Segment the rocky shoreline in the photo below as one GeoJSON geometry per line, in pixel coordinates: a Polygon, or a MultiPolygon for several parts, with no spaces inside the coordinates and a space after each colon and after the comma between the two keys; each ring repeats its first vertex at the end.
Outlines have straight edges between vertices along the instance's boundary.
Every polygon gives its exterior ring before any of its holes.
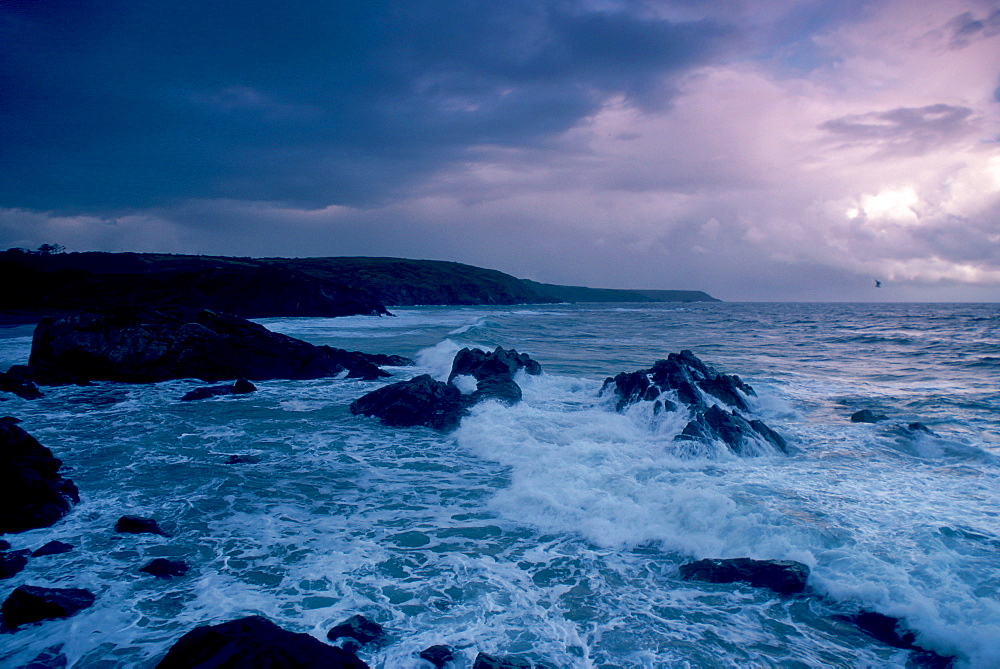
{"type": "MultiPolygon", "coordinates": [[[[46,320],[37,327],[28,364],[6,373],[4,390],[31,400],[31,387],[99,381],[150,383],[183,377],[236,383],[202,388],[186,401],[253,392],[249,379],[384,378],[389,375],[378,365],[401,366],[411,363],[403,358],[317,347],[276,333],[239,318],[204,311],[112,310],[46,320]]],[[[790,449],[785,440],[753,415],[754,389],[738,377],[717,372],[688,351],[680,351],[646,369],[608,377],[601,392],[611,399],[609,410],[624,411],[637,404],[648,403],[654,416],[678,411],[691,418],[678,438],[682,442],[721,443],[735,455],[786,454],[790,449]]],[[[378,622],[356,615],[329,629],[326,643],[310,635],[284,630],[265,618],[254,616],[195,627],[178,639],[160,661],[159,667],[217,666],[366,667],[356,653],[393,642],[378,622]]],[[[498,347],[492,351],[465,348],[456,355],[446,382],[425,375],[386,385],[360,397],[349,406],[353,414],[375,418],[387,426],[453,429],[472,407],[487,400],[512,405],[522,401],[519,377],[542,374],[542,366],[524,353],[498,347]]],[[[74,483],[60,474],[61,461],[10,418],[0,419],[3,488],[15,493],[0,511],[0,532],[13,534],[58,523],[81,499],[74,483]]],[[[679,565],[678,579],[705,584],[704,588],[747,587],[772,591],[776,597],[822,598],[809,588],[809,566],[793,561],[709,558],[679,565]]],[[[5,595],[0,610],[5,631],[14,634],[26,625],[70,617],[93,605],[98,596],[86,590],[25,583],[5,595]]],[[[897,618],[857,609],[839,617],[882,643],[923,654],[933,664],[945,667],[948,661],[918,647],[915,635],[897,618]]],[[[1,543],[0,578],[8,578],[29,567],[33,558],[73,551],[74,547],[54,541],[33,551],[1,543]]],[[[171,539],[155,518],[127,515],[116,521],[113,531],[120,534],[152,534],[171,539]]],[[[184,561],[157,558],[135,569],[157,579],[183,578],[189,569],[184,561]]],[[[478,669],[546,666],[518,656],[497,656],[478,651],[471,666],[478,669]]],[[[419,657],[436,667],[447,667],[460,650],[437,644],[420,652],[419,657]]],[[[58,650],[42,661],[58,666],[58,650]]]]}

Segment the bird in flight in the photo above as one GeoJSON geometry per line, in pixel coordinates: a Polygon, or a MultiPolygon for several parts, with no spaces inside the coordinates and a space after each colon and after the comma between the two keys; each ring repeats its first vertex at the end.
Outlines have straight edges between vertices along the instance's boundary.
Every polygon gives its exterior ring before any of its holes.
{"type": "Polygon", "coordinates": [[[876,279],[875,282],[875,286],[876,288],[880,288],[882,286],[882,282],[881,281],[876,279]]]}

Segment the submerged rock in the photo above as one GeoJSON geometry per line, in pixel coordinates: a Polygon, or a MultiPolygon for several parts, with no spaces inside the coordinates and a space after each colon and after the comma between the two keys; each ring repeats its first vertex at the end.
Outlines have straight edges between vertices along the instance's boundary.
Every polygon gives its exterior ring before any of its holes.
{"type": "Polygon", "coordinates": [[[116,522],[115,531],[120,533],[141,534],[155,534],[163,536],[170,536],[160,528],[156,520],[133,515],[124,515],[116,522]]]}
{"type": "Polygon", "coordinates": [[[869,409],[865,409],[853,413],[850,418],[851,422],[864,423],[875,423],[887,420],[886,415],[877,414],[873,411],[869,409]]]}
{"type": "Polygon", "coordinates": [[[22,571],[27,564],[30,551],[26,550],[19,550],[15,551],[6,551],[0,552],[0,579],[6,579],[11,577],[22,571]]]}
{"type": "Polygon", "coordinates": [[[259,616],[252,616],[218,624],[199,626],[183,635],[170,649],[157,666],[160,669],[189,669],[193,667],[237,667],[251,669],[271,669],[279,667],[290,669],[324,668],[353,669],[367,669],[368,665],[348,651],[326,644],[307,634],[290,632],[259,616]]]}
{"type": "Polygon", "coordinates": [[[95,597],[91,592],[83,589],[62,589],[23,585],[14,590],[0,607],[4,625],[12,630],[22,625],[49,619],[66,618],[93,604],[95,597]]]}
{"type": "Polygon", "coordinates": [[[58,473],[63,463],[17,424],[17,418],[0,418],[0,487],[4,492],[3,501],[0,505],[0,533],[13,533],[50,526],[68,513],[73,504],[79,503],[79,494],[75,484],[58,473]]]}
{"type": "Polygon", "coordinates": [[[158,578],[162,578],[166,579],[186,574],[189,569],[188,565],[182,561],[171,560],[164,558],[156,558],[138,570],[158,578]]]}
{"type": "Polygon", "coordinates": [[[121,308],[77,314],[56,319],[43,319],[35,329],[28,369],[31,378],[44,384],[53,385],[100,380],[142,383],[187,378],[215,381],[242,378],[257,380],[268,379],[310,379],[345,375],[351,378],[374,379],[389,376],[364,354],[310,344],[269,330],[248,320],[205,310],[198,311],[121,308]]]}
{"type": "Polygon", "coordinates": [[[186,393],[181,399],[183,401],[191,401],[205,399],[212,397],[239,394],[248,394],[257,391],[257,387],[250,383],[247,379],[241,378],[231,385],[226,384],[214,386],[196,388],[186,393]]]}
{"type": "Polygon", "coordinates": [[[531,662],[525,659],[512,656],[496,656],[480,652],[475,659],[472,669],[534,669],[535,665],[531,662]]]}
{"type": "Polygon", "coordinates": [[[683,406],[690,414],[690,421],[676,438],[710,443],[717,440],[739,455],[755,455],[763,450],[787,453],[786,440],[761,421],[747,417],[750,410],[748,398],[756,395],[755,390],[736,375],[721,374],[706,365],[689,350],[683,350],[678,354],[670,353],[666,359],[659,360],[649,369],[626,372],[607,378],[600,394],[613,393],[617,398],[615,409],[620,412],[639,402],[652,402],[654,416],[664,411],[676,411],[683,406]]]}
{"type": "Polygon", "coordinates": [[[346,637],[354,640],[363,645],[370,643],[380,643],[384,640],[386,635],[384,629],[378,624],[361,615],[354,615],[329,630],[326,637],[332,641],[346,637]]]}
{"type": "Polygon", "coordinates": [[[705,559],[679,566],[681,579],[714,583],[725,583],[744,582],[754,587],[767,588],[784,595],[800,593],[805,589],[810,569],[802,563],[790,561],[756,560],[745,558],[733,559],[705,559]]]}
{"type": "Polygon", "coordinates": [[[56,540],[48,542],[33,552],[31,557],[39,557],[65,553],[73,550],[74,546],[70,544],[56,540]]]}
{"type": "Polygon", "coordinates": [[[446,664],[454,659],[454,652],[449,646],[443,645],[435,645],[425,649],[419,653],[419,657],[431,663],[438,669],[443,668],[446,664]]]}

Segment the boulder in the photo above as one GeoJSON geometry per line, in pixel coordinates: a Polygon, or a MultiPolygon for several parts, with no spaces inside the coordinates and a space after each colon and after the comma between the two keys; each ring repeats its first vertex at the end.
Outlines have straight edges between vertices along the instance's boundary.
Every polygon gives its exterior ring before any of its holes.
{"type": "Polygon", "coordinates": [[[308,634],[290,632],[259,616],[252,616],[218,624],[199,626],[183,635],[170,649],[158,665],[158,669],[174,669],[239,667],[243,669],[272,669],[278,667],[289,669],[309,669],[321,667],[335,669],[367,669],[367,665],[350,652],[324,643],[308,634]]]}
{"type": "Polygon", "coordinates": [[[164,558],[155,558],[147,564],[139,569],[139,571],[152,575],[158,578],[168,579],[177,576],[183,576],[189,569],[188,565],[182,561],[171,560],[164,558]]]}
{"type": "Polygon", "coordinates": [[[329,630],[326,637],[332,641],[346,637],[354,640],[363,645],[370,643],[380,643],[384,640],[386,635],[384,629],[378,624],[360,615],[354,615],[329,630]]]}
{"type": "Polygon", "coordinates": [[[83,589],[62,589],[23,585],[15,589],[0,607],[5,628],[14,629],[22,625],[49,619],[66,618],[93,604],[95,597],[91,592],[83,589]]]}
{"type": "Polygon", "coordinates": [[[155,534],[163,536],[170,536],[160,528],[156,520],[133,515],[124,515],[116,522],[115,531],[119,533],[140,534],[155,534]]]}
{"type": "Polygon", "coordinates": [[[449,646],[443,645],[434,645],[420,652],[419,657],[433,664],[437,669],[441,669],[447,663],[454,659],[454,652],[449,646]]]}
{"type": "Polygon", "coordinates": [[[749,417],[751,409],[748,398],[756,395],[755,390],[736,375],[720,374],[697,358],[689,349],[658,361],[649,369],[626,372],[607,378],[601,390],[601,394],[613,394],[617,399],[614,407],[618,413],[639,402],[652,402],[654,416],[684,408],[690,413],[690,420],[676,439],[699,441],[704,443],[721,442],[737,455],[752,455],[773,451],[787,453],[787,442],[776,432],[761,421],[749,417]]]}
{"type": "Polygon", "coordinates": [[[54,540],[45,544],[31,553],[32,557],[39,557],[65,553],[74,549],[73,545],[56,540],[54,540]]]}
{"type": "Polygon", "coordinates": [[[191,401],[205,399],[212,397],[239,394],[248,394],[256,391],[257,387],[255,386],[246,379],[241,378],[231,385],[227,384],[196,388],[186,393],[181,399],[183,401],[191,401]]]}
{"type": "Polygon", "coordinates": [[[480,652],[475,659],[472,669],[534,669],[535,665],[531,662],[522,658],[511,656],[495,656],[480,652]]]}
{"type": "Polygon", "coordinates": [[[448,429],[457,425],[466,408],[466,402],[458,388],[451,384],[435,380],[429,375],[422,375],[409,380],[391,384],[371,392],[354,401],[350,406],[350,413],[377,417],[386,425],[401,427],[418,426],[427,426],[439,429],[448,429]]]}
{"type": "Polygon", "coordinates": [[[237,464],[257,464],[260,462],[260,458],[256,456],[247,454],[235,454],[229,456],[226,461],[226,464],[234,465],[237,464]]]}
{"type": "Polygon", "coordinates": [[[8,392],[24,399],[37,399],[43,395],[32,380],[27,377],[27,367],[20,365],[12,366],[7,372],[0,373],[0,392],[8,392]]]}
{"type": "Polygon", "coordinates": [[[903,626],[898,618],[871,611],[862,611],[852,614],[835,616],[835,618],[853,624],[874,638],[893,647],[910,650],[916,648],[915,643],[916,638],[914,634],[903,626]]]}
{"type": "Polygon", "coordinates": [[[11,577],[22,571],[27,564],[30,551],[26,550],[19,550],[15,551],[6,551],[0,552],[0,579],[6,579],[11,577]]]}
{"type": "Polygon", "coordinates": [[[886,415],[877,414],[873,411],[869,409],[865,409],[853,413],[850,418],[851,422],[864,423],[876,423],[887,419],[886,415]]]}
{"type": "Polygon", "coordinates": [[[784,595],[800,593],[805,589],[810,569],[802,563],[791,561],[757,560],[745,558],[733,559],[705,559],[680,566],[680,575],[683,580],[717,583],[745,582],[754,587],[767,588],[784,595]]]}
{"type": "Polygon", "coordinates": [[[58,472],[62,464],[50,451],[17,425],[17,418],[0,418],[0,487],[4,492],[4,500],[0,506],[0,532],[21,532],[32,529],[50,526],[69,512],[72,505],[79,502],[79,493],[72,481],[61,476],[58,472]]]}
{"type": "Polygon", "coordinates": [[[117,308],[42,320],[35,329],[28,368],[29,377],[40,383],[54,385],[100,380],[142,383],[194,377],[209,382],[241,378],[256,380],[271,379],[310,379],[345,375],[352,378],[373,379],[389,376],[363,354],[312,344],[270,331],[260,325],[241,318],[203,310],[158,310],[146,308],[117,308]]]}

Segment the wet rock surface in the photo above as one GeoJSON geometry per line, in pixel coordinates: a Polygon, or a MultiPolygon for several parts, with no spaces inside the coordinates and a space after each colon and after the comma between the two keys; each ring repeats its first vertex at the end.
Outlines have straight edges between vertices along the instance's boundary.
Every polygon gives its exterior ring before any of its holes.
{"type": "Polygon", "coordinates": [[[374,379],[390,376],[363,354],[312,344],[270,331],[260,325],[238,317],[207,311],[123,308],[75,314],[56,319],[45,319],[35,328],[27,374],[40,384],[55,385],[102,380],[141,383],[187,378],[215,381],[234,379],[311,379],[345,375],[350,378],[374,379]]]}
{"type": "Polygon", "coordinates": [[[23,625],[50,619],[66,618],[83,609],[92,605],[96,599],[92,592],[82,589],[63,589],[25,585],[17,587],[0,607],[4,626],[9,629],[15,629],[23,625]]]}
{"type": "Polygon", "coordinates": [[[754,389],[737,376],[718,373],[699,359],[689,350],[683,350],[657,362],[649,369],[621,373],[606,380],[601,391],[602,395],[612,394],[617,398],[615,409],[620,412],[639,402],[652,402],[655,416],[664,411],[676,411],[682,407],[690,413],[690,420],[677,438],[708,443],[720,441],[737,455],[753,455],[769,451],[787,453],[788,448],[786,440],[761,421],[749,417],[751,406],[747,398],[756,396],[754,389]]]}
{"type": "Polygon", "coordinates": [[[155,519],[142,517],[134,515],[124,515],[117,521],[114,530],[119,533],[138,534],[154,534],[164,536],[170,536],[162,530],[155,519]]]}
{"type": "Polygon", "coordinates": [[[181,399],[183,401],[195,401],[220,396],[247,394],[257,391],[257,387],[255,386],[246,379],[241,378],[231,385],[227,384],[205,387],[196,388],[186,393],[181,399]]]}
{"type": "Polygon", "coordinates": [[[287,668],[298,669],[328,667],[332,669],[367,669],[368,665],[348,651],[326,644],[307,634],[290,632],[259,616],[252,616],[214,625],[199,626],[182,636],[169,650],[157,666],[160,669],[220,668],[225,667],[257,669],[287,668]]]}
{"type": "Polygon", "coordinates": [[[0,487],[4,492],[4,500],[0,505],[0,532],[22,532],[27,530],[50,526],[68,513],[73,505],[79,502],[79,494],[74,482],[58,474],[63,462],[18,425],[17,418],[0,418],[0,487]]]}
{"type": "Polygon", "coordinates": [[[705,559],[680,565],[680,577],[685,580],[715,583],[730,583],[743,582],[755,587],[766,588],[784,595],[796,594],[804,591],[809,573],[808,567],[802,563],[791,561],[757,560],[745,558],[733,559],[705,559]]]}

